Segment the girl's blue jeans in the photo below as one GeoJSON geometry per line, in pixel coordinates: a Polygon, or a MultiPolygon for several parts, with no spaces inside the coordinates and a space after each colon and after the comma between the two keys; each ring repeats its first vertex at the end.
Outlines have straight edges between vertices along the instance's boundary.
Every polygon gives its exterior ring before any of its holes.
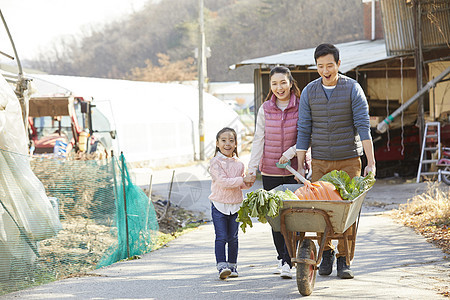
{"type": "Polygon", "coordinates": [[[230,264],[237,264],[238,248],[238,234],[239,224],[236,220],[238,214],[226,215],[222,213],[215,208],[213,204],[211,204],[212,214],[212,218],[214,226],[215,232],[215,255],[217,264],[227,262],[230,264]],[[227,261],[225,247],[227,243],[228,249],[228,259],[227,261]]]}

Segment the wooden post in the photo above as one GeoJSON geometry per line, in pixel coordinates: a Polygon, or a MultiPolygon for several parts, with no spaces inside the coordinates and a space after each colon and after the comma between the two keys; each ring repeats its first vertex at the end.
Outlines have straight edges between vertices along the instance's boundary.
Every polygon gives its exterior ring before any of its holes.
{"type": "Polygon", "coordinates": [[[205,159],[204,146],[205,133],[204,132],[203,99],[204,81],[205,73],[204,75],[205,67],[205,44],[204,21],[204,5],[203,0],[199,0],[199,34],[198,59],[198,81],[199,103],[199,156],[199,160],[202,161],[205,159]]]}
{"type": "MultiPolygon", "coordinates": [[[[422,40],[421,19],[422,13],[420,0],[415,0],[413,5],[414,27],[414,35],[415,47],[414,56],[416,67],[416,71],[417,91],[420,91],[423,86],[423,63],[422,44],[422,40]]],[[[419,135],[421,141],[424,133],[424,124],[425,126],[424,117],[424,113],[423,96],[420,96],[418,100],[418,107],[417,109],[418,119],[419,135]]]]}

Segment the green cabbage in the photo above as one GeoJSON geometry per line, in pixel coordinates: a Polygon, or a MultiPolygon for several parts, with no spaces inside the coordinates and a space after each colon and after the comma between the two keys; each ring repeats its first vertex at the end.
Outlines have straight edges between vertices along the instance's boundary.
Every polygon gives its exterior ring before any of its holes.
{"type": "Polygon", "coordinates": [[[286,189],[285,193],[284,191],[285,196],[284,200],[299,200],[298,196],[294,194],[295,193],[288,189],[286,189]]]}
{"type": "Polygon", "coordinates": [[[371,171],[366,177],[361,176],[357,176],[351,179],[349,175],[345,171],[341,171],[333,170],[322,177],[319,181],[326,181],[332,183],[336,188],[339,192],[343,200],[352,200],[356,198],[374,185],[375,181],[374,175],[371,171]]]}

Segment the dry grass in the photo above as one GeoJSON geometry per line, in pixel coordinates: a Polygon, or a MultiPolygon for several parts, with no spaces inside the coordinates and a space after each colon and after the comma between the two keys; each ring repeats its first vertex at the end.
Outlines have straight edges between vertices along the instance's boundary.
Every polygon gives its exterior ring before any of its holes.
{"type": "MultiPolygon", "coordinates": [[[[427,191],[408,200],[406,204],[400,205],[398,210],[393,210],[391,214],[394,218],[401,221],[404,225],[412,228],[417,232],[424,236],[428,241],[441,249],[445,254],[450,254],[450,189],[447,185],[442,185],[436,182],[430,182],[427,187],[427,191]]],[[[439,289],[439,294],[445,297],[450,297],[450,291],[448,285],[439,289]]]]}
{"type": "Polygon", "coordinates": [[[427,240],[443,250],[446,254],[450,254],[450,189],[448,186],[433,182],[430,182],[425,193],[416,196],[408,200],[408,202],[399,206],[399,209],[392,212],[393,217],[401,221],[404,225],[412,228],[417,232],[424,236],[427,240]]]}

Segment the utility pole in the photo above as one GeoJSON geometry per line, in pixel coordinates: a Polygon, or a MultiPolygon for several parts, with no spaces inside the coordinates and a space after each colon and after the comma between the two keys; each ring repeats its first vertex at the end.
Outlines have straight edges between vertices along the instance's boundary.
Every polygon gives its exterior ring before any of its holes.
{"type": "MultiPolygon", "coordinates": [[[[415,49],[414,56],[415,60],[416,70],[417,92],[423,87],[423,64],[422,41],[422,17],[421,0],[414,0],[413,3],[414,30],[415,49]]],[[[425,122],[424,121],[424,112],[423,95],[418,100],[418,109],[417,107],[418,117],[419,136],[422,141],[424,133],[425,122]]]]}
{"type": "Polygon", "coordinates": [[[203,107],[203,101],[204,79],[205,75],[204,72],[206,64],[205,60],[205,44],[204,21],[204,4],[203,0],[199,0],[199,34],[200,32],[198,51],[198,80],[199,102],[199,138],[200,142],[199,153],[199,160],[203,161],[205,159],[204,146],[204,130],[203,107]]]}

